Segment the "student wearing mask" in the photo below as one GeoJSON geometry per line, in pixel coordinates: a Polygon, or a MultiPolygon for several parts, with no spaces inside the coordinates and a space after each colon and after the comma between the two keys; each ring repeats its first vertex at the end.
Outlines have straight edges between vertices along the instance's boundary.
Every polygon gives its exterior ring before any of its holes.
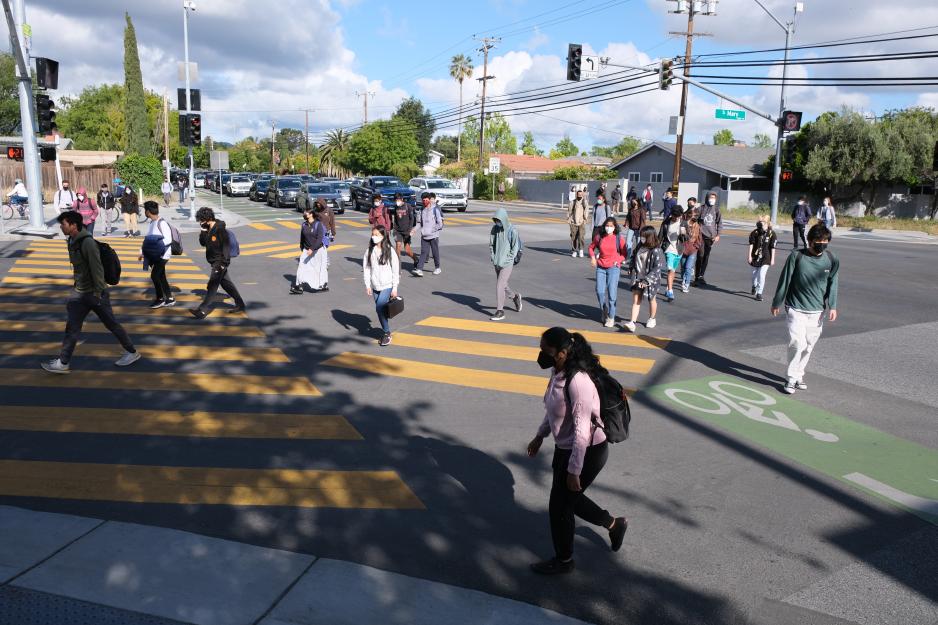
{"type": "Polygon", "coordinates": [[[326,214],[320,200],[316,200],[314,206],[306,208],[303,215],[304,219],[300,234],[300,255],[296,272],[295,283],[291,286],[289,294],[303,295],[303,284],[307,285],[315,292],[323,292],[328,291],[328,267],[327,250],[325,245],[328,235],[328,231],[324,221],[326,214]]]}
{"type": "Polygon", "coordinates": [[[370,240],[363,258],[363,277],[367,295],[374,298],[376,312],[383,334],[379,341],[379,346],[388,346],[391,342],[391,330],[387,310],[389,300],[396,297],[400,279],[400,261],[395,251],[392,247],[388,232],[380,224],[373,227],[370,240]]]}
{"type": "Polygon", "coordinates": [[[168,222],[159,216],[159,205],[154,201],[145,201],[144,206],[144,212],[150,221],[147,232],[143,242],[138,260],[145,260],[144,269],[151,268],[150,278],[154,286],[155,297],[150,305],[150,309],[156,309],[175,306],[176,301],[172,293],[172,289],[167,279],[166,268],[172,254],[172,230],[168,222]]]}
{"type": "Polygon", "coordinates": [[[635,332],[643,298],[648,301],[649,309],[649,317],[645,327],[651,329],[656,327],[657,297],[660,286],[660,279],[663,254],[654,227],[649,225],[644,227],[641,233],[639,246],[633,252],[630,260],[629,271],[629,278],[631,279],[632,305],[630,320],[622,326],[631,332],[635,332]]]}
{"type": "Polygon", "coordinates": [[[593,239],[589,248],[592,267],[595,269],[596,291],[604,327],[611,328],[615,326],[617,293],[621,267],[627,252],[627,240],[620,233],[619,226],[615,218],[610,217],[604,222],[601,235],[593,239]]]}
{"type": "Polygon", "coordinates": [[[825,311],[830,322],[835,322],[838,316],[837,312],[839,260],[828,248],[831,237],[830,230],[823,224],[815,224],[808,233],[809,246],[805,249],[792,251],[783,267],[772,303],[771,314],[776,317],[784,304],[787,314],[787,323],[789,335],[787,381],[783,389],[787,393],[791,394],[798,390],[807,390],[804,375],[810,356],[823,330],[825,311]]]}
{"type": "Polygon", "coordinates": [[[196,308],[190,309],[190,313],[197,319],[204,319],[212,308],[215,295],[220,287],[234,299],[236,305],[226,311],[231,314],[243,312],[246,308],[245,303],[229,275],[228,270],[231,262],[230,251],[230,239],[224,221],[217,220],[213,210],[208,207],[202,207],[197,211],[196,218],[200,225],[199,243],[205,248],[206,260],[211,267],[211,272],[202,303],[196,308]]]}
{"type": "Polygon", "coordinates": [[[702,244],[702,236],[700,232],[700,227],[697,218],[697,210],[695,208],[687,210],[685,214],[686,232],[686,239],[683,246],[681,263],[682,275],[682,292],[688,294],[695,269],[697,255],[702,244]]]}
{"type": "Polygon", "coordinates": [[[82,216],[84,228],[93,236],[95,224],[99,212],[98,208],[93,199],[88,196],[84,187],[79,188],[73,208],[76,211],[82,216]]]}
{"type": "Polygon", "coordinates": [[[423,277],[423,269],[431,253],[435,264],[434,275],[438,275],[442,272],[439,253],[439,242],[440,234],[443,228],[443,219],[441,211],[435,201],[436,195],[431,192],[425,192],[420,196],[423,207],[418,214],[418,224],[421,234],[421,246],[419,259],[413,275],[423,277]]]}
{"type": "Polygon", "coordinates": [[[576,516],[608,532],[611,550],[616,553],[621,548],[628,526],[627,518],[613,516],[590,499],[585,492],[601,472],[608,458],[608,443],[603,429],[594,425],[600,421],[600,399],[593,378],[606,372],[583,335],[554,326],[542,334],[537,362],[542,369],[551,369],[551,375],[544,398],[545,414],[535,436],[527,446],[527,456],[535,458],[546,436],[553,436],[555,444],[551,465],[553,472],[548,509],[555,557],[530,565],[535,573],[546,575],[566,574],[574,570],[574,541],[576,516]]]}
{"type": "Polygon", "coordinates": [[[114,208],[116,204],[116,197],[111,193],[107,184],[103,183],[100,188],[96,198],[98,206],[104,217],[104,224],[105,230],[103,234],[108,234],[111,228],[108,215],[108,211],[114,208]]]}
{"type": "Polygon", "coordinates": [[[496,313],[491,317],[491,321],[500,321],[505,319],[504,308],[506,297],[513,301],[517,313],[522,310],[522,295],[513,291],[508,283],[514,267],[516,258],[521,246],[521,240],[516,228],[511,224],[507,211],[503,208],[498,208],[493,218],[493,226],[490,232],[489,242],[490,256],[496,273],[496,313]]]}
{"type": "Polygon", "coordinates": [[[138,224],[138,214],[139,208],[137,195],[131,187],[125,187],[123,192],[119,199],[122,214],[125,224],[125,237],[134,237],[140,235],[138,224]]]}
{"type": "Polygon", "coordinates": [[[627,257],[631,257],[632,252],[637,245],[640,237],[640,233],[646,223],[646,213],[643,207],[640,206],[637,199],[633,198],[629,203],[626,216],[627,226],[627,257]]]}
{"type": "Polygon", "coordinates": [[[806,199],[803,195],[799,199],[792,211],[791,215],[793,222],[793,248],[798,249],[799,239],[803,247],[807,248],[807,243],[805,237],[805,230],[812,216],[812,211],[806,199]]]}
{"type": "Polygon", "coordinates": [[[677,204],[677,200],[673,196],[672,190],[666,190],[663,197],[662,202],[663,203],[661,213],[660,211],[660,216],[664,219],[670,216],[673,207],[677,204]]]}
{"type": "Polygon", "coordinates": [[[171,196],[173,189],[173,185],[168,179],[164,179],[161,185],[161,192],[163,196],[164,204],[164,208],[168,208],[168,206],[171,200],[171,196]]]}
{"type": "Polygon", "coordinates": [[[706,270],[708,266],[712,246],[719,242],[722,228],[722,217],[720,209],[717,203],[717,194],[710,192],[707,197],[705,204],[700,208],[698,220],[701,232],[702,244],[698,253],[696,263],[696,278],[693,286],[703,286],[707,284],[705,277],[706,270]]]}
{"type": "Polygon", "coordinates": [[[574,198],[570,203],[568,210],[568,223],[570,227],[571,249],[571,257],[584,257],[584,248],[585,230],[589,212],[582,190],[577,190],[574,198]]]}
{"type": "Polygon", "coordinates": [[[76,199],[76,195],[70,186],[70,181],[67,179],[63,179],[60,189],[55,192],[53,203],[60,213],[68,210],[72,210],[76,199]]]}
{"type": "Polygon", "coordinates": [[[823,200],[822,205],[819,209],[817,215],[818,222],[822,223],[830,230],[836,227],[837,223],[836,218],[836,213],[830,197],[825,197],[823,200]]]}
{"type": "Polygon", "coordinates": [[[591,241],[602,233],[603,225],[608,218],[612,216],[611,212],[606,200],[604,191],[601,189],[596,191],[596,198],[593,210],[592,218],[591,241]]]}
{"type": "Polygon", "coordinates": [[[680,265],[687,233],[686,223],[683,218],[683,208],[679,205],[673,204],[659,231],[659,239],[664,250],[667,269],[667,287],[665,296],[669,302],[673,302],[674,298],[673,286],[675,277],[680,265]]]}
{"type": "Polygon", "coordinates": [[[755,301],[763,301],[763,293],[767,272],[770,266],[774,266],[777,246],[777,238],[768,215],[762,215],[756,225],[755,229],[749,235],[749,264],[752,268],[752,285],[751,294],[755,296],[755,301]]]}
{"type": "Polygon", "coordinates": [[[391,218],[388,209],[385,205],[382,196],[375,192],[372,199],[372,206],[369,210],[368,223],[373,226],[380,225],[384,227],[386,232],[391,232],[391,218]]]}
{"type": "Polygon", "coordinates": [[[417,223],[415,209],[404,201],[402,194],[398,193],[395,196],[395,206],[392,212],[392,218],[396,252],[400,256],[402,249],[406,254],[412,258],[415,268],[417,263],[417,257],[412,248],[412,234],[417,223]]]}

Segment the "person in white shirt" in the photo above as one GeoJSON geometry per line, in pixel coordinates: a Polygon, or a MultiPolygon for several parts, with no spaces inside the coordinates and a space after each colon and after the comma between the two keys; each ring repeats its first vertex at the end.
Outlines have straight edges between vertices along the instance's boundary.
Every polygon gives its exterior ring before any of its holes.
{"type": "Polygon", "coordinates": [[[55,193],[53,203],[60,213],[72,209],[77,198],[73,190],[71,190],[69,180],[63,179],[61,188],[55,193]]]}
{"type": "Polygon", "coordinates": [[[17,178],[11,191],[5,195],[9,198],[10,207],[17,207],[22,217],[24,214],[24,209],[28,204],[28,191],[20,178],[17,178]]]}
{"type": "Polygon", "coordinates": [[[173,190],[173,186],[168,180],[164,180],[161,185],[161,191],[163,195],[164,203],[164,207],[168,207],[171,198],[171,194],[173,190]]]}
{"type": "Polygon", "coordinates": [[[363,275],[367,294],[374,298],[378,319],[382,327],[383,335],[379,342],[379,346],[388,346],[391,342],[391,334],[387,310],[388,304],[391,299],[397,297],[397,291],[400,279],[400,261],[395,249],[391,244],[389,235],[384,225],[378,224],[373,227],[368,247],[363,258],[363,275]]]}
{"type": "Polygon", "coordinates": [[[144,268],[150,265],[151,271],[150,277],[155,289],[155,298],[150,305],[151,309],[174,306],[176,302],[166,275],[166,266],[172,255],[172,230],[168,222],[159,216],[159,204],[153,200],[144,202],[144,211],[150,222],[141,250],[138,260],[145,260],[144,268]],[[163,253],[159,254],[159,240],[163,245],[163,253]]]}

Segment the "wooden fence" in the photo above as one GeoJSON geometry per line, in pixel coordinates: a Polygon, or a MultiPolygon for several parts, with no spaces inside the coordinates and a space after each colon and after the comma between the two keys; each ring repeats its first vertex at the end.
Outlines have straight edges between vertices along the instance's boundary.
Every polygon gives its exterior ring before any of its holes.
{"type": "MultiPolygon", "coordinates": [[[[116,175],[115,168],[108,166],[74,166],[70,161],[60,161],[63,179],[69,180],[71,188],[77,191],[80,187],[85,187],[89,194],[95,194],[102,183],[106,183],[113,188],[112,182],[116,175]]],[[[0,159],[0,188],[5,195],[13,187],[15,179],[19,178],[25,180],[25,171],[23,162],[0,159]]],[[[43,162],[41,166],[42,184],[44,200],[51,202],[54,194],[58,187],[55,172],[55,162],[43,162]]]]}

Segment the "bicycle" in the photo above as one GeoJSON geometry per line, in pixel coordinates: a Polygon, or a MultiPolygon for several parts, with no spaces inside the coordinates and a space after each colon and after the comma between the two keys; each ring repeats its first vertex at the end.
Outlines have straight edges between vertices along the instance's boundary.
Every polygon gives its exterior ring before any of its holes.
{"type": "Polygon", "coordinates": [[[0,208],[0,217],[5,220],[9,220],[13,218],[14,214],[18,211],[20,218],[28,220],[30,216],[29,207],[28,203],[21,203],[15,202],[11,203],[8,199],[0,208]]]}

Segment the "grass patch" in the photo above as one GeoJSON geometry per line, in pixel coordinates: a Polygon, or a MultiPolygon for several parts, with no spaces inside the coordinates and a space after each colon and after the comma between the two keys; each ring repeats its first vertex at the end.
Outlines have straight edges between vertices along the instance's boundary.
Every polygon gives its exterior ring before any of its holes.
{"type": "MultiPolygon", "coordinates": [[[[932,235],[938,236],[938,220],[897,218],[884,218],[872,216],[859,217],[837,216],[837,226],[843,228],[852,228],[923,232],[932,235]]],[[[724,216],[735,221],[751,222],[754,228],[755,223],[762,214],[769,214],[770,210],[766,206],[764,210],[743,208],[724,211],[724,216]]],[[[776,226],[790,226],[792,222],[791,216],[786,213],[778,213],[776,226]]],[[[813,225],[817,221],[813,218],[809,225],[813,225]]]]}

